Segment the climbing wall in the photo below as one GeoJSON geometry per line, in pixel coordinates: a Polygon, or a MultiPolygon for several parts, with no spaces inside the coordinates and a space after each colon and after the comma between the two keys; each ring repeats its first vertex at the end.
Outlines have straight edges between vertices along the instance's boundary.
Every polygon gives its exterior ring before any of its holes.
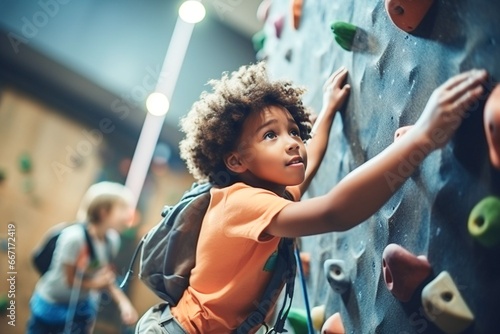
{"type": "MultiPolygon", "coordinates": [[[[451,143],[443,149],[432,153],[399,191],[368,221],[346,232],[309,237],[302,240],[303,249],[312,254],[311,271],[308,281],[312,306],[325,305],[327,317],[339,311],[347,333],[443,333],[436,324],[454,312],[446,309],[460,306],[460,295],[476,319],[464,333],[498,333],[500,301],[500,248],[485,247],[471,236],[467,226],[469,214],[475,205],[486,196],[499,194],[499,173],[490,165],[482,119],[486,97],[473,107],[451,143]],[[409,296],[397,299],[388,289],[384,280],[382,257],[386,246],[392,243],[399,244],[413,254],[426,256],[432,270],[409,296]],[[444,271],[448,271],[455,287],[441,276],[435,283],[444,282],[445,290],[451,294],[438,293],[433,296],[432,284],[427,288],[431,304],[421,303],[422,289],[444,271]],[[330,259],[342,261],[329,261],[332,272],[324,272],[324,262],[330,259]],[[435,306],[427,317],[423,305],[435,306]],[[326,279],[327,273],[331,278],[335,291],[326,279]]],[[[307,195],[312,197],[324,194],[352,170],[377,154],[393,142],[394,133],[399,127],[412,124],[418,119],[432,91],[449,77],[473,67],[487,68],[491,76],[488,89],[500,78],[500,2],[481,0],[436,0],[416,30],[406,32],[397,27],[388,16],[383,1],[351,0],[305,0],[298,29],[293,28],[292,0],[274,0],[266,19],[264,48],[258,53],[258,57],[267,59],[274,78],[287,78],[307,87],[306,103],[316,110],[321,108],[321,87],[328,76],[339,66],[347,66],[352,91],[345,109],[335,120],[326,157],[307,195]],[[344,50],[334,39],[330,26],[336,20],[354,24],[357,28],[350,51],[344,50]]],[[[409,267],[410,277],[425,271],[425,258],[414,259],[416,267],[409,267]]],[[[406,276],[396,271],[393,278],[393,291],[401,286],[401,278],[406,276]]],[[[393,257],[387,261],[397,265],[399,260],[393,257]]]]}

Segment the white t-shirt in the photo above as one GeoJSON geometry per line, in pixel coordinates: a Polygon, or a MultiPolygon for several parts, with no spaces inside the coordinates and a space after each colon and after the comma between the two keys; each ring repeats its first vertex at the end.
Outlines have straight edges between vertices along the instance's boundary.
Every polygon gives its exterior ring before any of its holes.
{"type": "MultiPolygon", "coordinates": [[[[51,264],[48,270],[39,280],[35,288],[35,292],[48,302],[57,303],[68,303],[70,299],[72,287],[68,285],[64,264],[75,265],[77,260],[87,250],[87,243],[83,226],[80,223],[64,228],[57,240],[51,264]]],[[[106,235],[106,240],[101,240],[91,237],[93,246],[98,263],[98,267],[89,266],[84,273],[84,277],[88,278],[93,276],[97,270],[107,265],[109,261],[109,251],[111,251],[113,257],[117,255],[120,245],[120,238],[117,231],[109,229],[106,235]],[[109,247],[106,242],[110,242],[109,247]]],[[[89,297],[90,290],[80,289],[79,300],[85,299],[89,297]]]]}

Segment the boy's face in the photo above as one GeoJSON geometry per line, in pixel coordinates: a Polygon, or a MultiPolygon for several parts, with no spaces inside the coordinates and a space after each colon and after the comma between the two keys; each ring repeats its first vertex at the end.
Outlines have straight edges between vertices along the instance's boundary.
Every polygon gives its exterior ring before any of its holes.
{"type": "Polygon", "coordinates": [[[304,181],[307,156],[305,146],[300,136],[299,128],[289,112],[285,108],[278,106],[268,106],[260,112],[251,113],[245,121],[236,152],[226,159],[226,163],[230,169],[238,173],[243,180],[258,185],[269,184],[269,186],[291,186],[300,184],[304,181]]]}
{"type": "Polygon", "coordinates": [[[133,211],[125,202],[118,201],[112,205],[110,209],[102,217],[102,223],[104,223],[109,227],[121,231],[125,229],[129,224],[133,218],[133,211]]]}

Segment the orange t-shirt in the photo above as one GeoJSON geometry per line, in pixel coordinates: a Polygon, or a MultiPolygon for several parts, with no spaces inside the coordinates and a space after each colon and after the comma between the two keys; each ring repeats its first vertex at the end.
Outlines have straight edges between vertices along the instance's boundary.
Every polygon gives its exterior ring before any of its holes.
{"type": "Polygon", "coordinates": [[[211,200],[203,222],[197,247],[196,264],[190,275],[190,284],[178,304],[172,308],[172,313],[181,324],[190,334],[229,333],[240,325],[255,308],[272,274],[266,267],[266,263],[277,249],[280,239],[276,237],[263,237],[263,231],[270,223],[276,214],[292,202],[264,189],[251,187],[243,183],[237,183],[224,189],[211,189],[211,200]]]}

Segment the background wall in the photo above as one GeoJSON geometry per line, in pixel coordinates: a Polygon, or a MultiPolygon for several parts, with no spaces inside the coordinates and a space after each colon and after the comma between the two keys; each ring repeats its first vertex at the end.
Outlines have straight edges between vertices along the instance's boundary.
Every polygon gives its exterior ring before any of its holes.
{"type": "MultiPolygon", "coordinates": [[[[6,178],[0,183],[1,241],[7,241],[8,224],[15,224],[15,270],[18,274],[15,283],[16,327],[7,326],[7,317],[3,313],[0,325],[0,331],[4,333],[23,333],[25,324],[29,315],[28,302],[38,277],[30,262],[31,251],[40,240],[47,228],[59,222],[74,220],[81,197],[96,176],[96,172],[101,165],[95,153],[88,155],[80,168],[73,169],[64,182],[60,182],[51,168],[51,163],[55,161],[64,161],[66,151],[58,145],[62,139],[73,147],[81,140],[81,126],[69,120],[61,118],[50,108],[39,103],[28,99],[21,93],[11,90],[3,90],[0,97],[0,141],[2,145],[0,152],[0,166],[6,178]],[[23,173],[20,166],[20,160],[23,155],[31,160],[32,171],[23,173]]],[[[2,281],[0,296],[5,297],[9,288],[6,283],[8,270],[7,263],[7,253],[3,251],[0,254],[0,277],[2,281]]]]}
{"type": "MultiPolygon", "coordinates": [[[[322,85],[332,71],[342,65],[347,66],[352,90],[346,109],[336,117],[327,154],[309,192],[309,197],[324,194],[350,171],[377,154],[392,143],[395,130],[401,126],[413,124],[419,116],[433,90],[452,75],[474,67],[487,68],[493,81],[500,79],[500,3],[491,1],[437,0],[419,29],[412,34],[405,33],[393,25],[386,13],[383,1],[305,1],[300,29],[291,28],[289,1],[274,0],[265,28],[268,37],[263,52],[268,58],[274,77],[287,77],[308,88],[307,103],[319,111],[322,85]],[[362,31],[364,42],[357,40],[357,51],[349,52],[342,49],[335,43],[329,25],[335,21],[345,21],[357,25],[362,31]],[[287,16],[281,39],[275,38],[273,21],[281,15],[287,16]]],[[[303,238],[304,249],[312,253],[310,288],[313,305],[325,304],[328,315],[340,311],[347,333],[441,333],[424,317],[418,291],[409,303],[400,303],[386,289],[381,271],[382,252],[388,243],[398,243],[417,255],[427,255],[433,269],[432,279],[444,269],[450,273],[476,318],[475,323],[466,333],[492,333],[497,331],[500,302],[500,266],[498,249],[485,249],[473,241],[467,230],[467,218],[472,207],[485,196],[499,193],[498,172],[490,168],[482,123],[483,100],[475,106],[450,145],[431,154],[418,170],[381,210],[365,223],[346,232],[303,238]],[[323,261],[331,258],[344,259],[356,273],[350,293],[342,298],[328,286],[323,269],[323,261]]]]}
{"type": "MultiPolygon", "coordinates": [[[[0,333],[24,333],[29,313],[28,302],[38,277],[30,262],[31,252],[48,228],[60,222],[73,220],[82,195],[92,183],[103,180],[123,182],[145,117],[145,98],[154,88],[176,20],[178,7],[182,1],[139,0],[82,1],[17,1],[0,1],[0,174],[4,173],[6,179],[0,182],[0,243],[5,249],[9,222],[16,224],[16,270],[16,327],[8,326],[5,312],[0,312],[0,333]],[[84,134],[99,129],[102,119],[109,119],[115,127],[108,133],[101,132],[102,140],[84,148],[89,138],[84,134]],[[33,167],[31,172],[25,173],[20,170],[20,158],[29,157],[33,167]],[[61,163],[58,171],[54,171],[53,162],[61,163]],[[77,161],[68,151],[77,150],[77,161]],[[75,167],[63,168],[74,163],[75,167]]],[[[138,226],[122,233],[122,246],[116,265],[118,275],[124,274],[139,238],[158,222],[163,205],[175,203],[192,182],[178,156],[177,142],[180,136],[177,127],[179,120],[204,89],[207,80],[255,59],[249,36],[226,26],[227,16],[255,6],[257,2],[242,4],[233,1],[219,13],[215,4],[207,4],[207,18],[195,27],[159,143],[139,203],[138,226]]],[[[115,305],[105,298],[95,333],[124,333],[115,305]]],[[[158,300],[141,282],[136,279],[131,282],[128,292],[139,313],[143,313],[158,300]]],[[[7,252],[0,251],[0,280],[5,283],[7,270],[7,252]]],[[[8,293],[8,286],[0,283],[0,300],[8,293]]],[[[252,27],[252,20],[247,20],[245,34],[252,27]]]]}

